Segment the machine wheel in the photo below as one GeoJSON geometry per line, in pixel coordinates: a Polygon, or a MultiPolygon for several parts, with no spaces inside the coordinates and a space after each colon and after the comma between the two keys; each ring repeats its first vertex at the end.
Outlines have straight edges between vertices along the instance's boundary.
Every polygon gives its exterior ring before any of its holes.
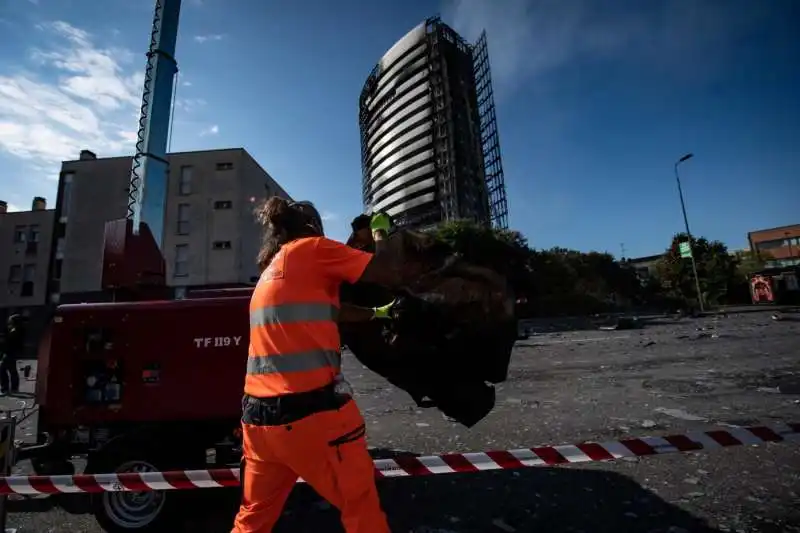
{"type": "MultiPolygon", "coordinates": [[[[181,503],[181,499],[187,496],[176,491],[151,491],[149,492],[106,492],[92,495],[92,511],[100,526],[108,533],[121,533],[134,531],[138,533],[167,532],[180,517],[181,503]]],[[[171,460],[165,454],[134,445],[124,451],[121,446],[115,446],[113,450],[104,451],[90,463],[91,473],[110,473],[135,472],[142,473],[175,469],[192,468],[184,461],[171,460]]]]}

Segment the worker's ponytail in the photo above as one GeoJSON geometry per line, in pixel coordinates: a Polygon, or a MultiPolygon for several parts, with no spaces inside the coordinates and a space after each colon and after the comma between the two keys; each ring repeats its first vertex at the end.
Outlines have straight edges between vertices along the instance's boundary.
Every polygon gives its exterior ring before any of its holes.
{"type": "Polygon", "coordinates": [[[296,239],[315,235],[310,229],[307,223],[307,217],[300,211],[292,207],[291,201],[278,197],[271,197],[260,204],[256,209],[254,215],[264,230],[262,245],[258,255],[258,264],[261,272],[267,267],[283,245],[296,239]]]}

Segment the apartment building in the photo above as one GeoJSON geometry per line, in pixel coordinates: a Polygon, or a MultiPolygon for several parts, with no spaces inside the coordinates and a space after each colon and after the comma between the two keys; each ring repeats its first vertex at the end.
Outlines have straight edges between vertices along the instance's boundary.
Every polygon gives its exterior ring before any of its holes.
{"type": "MultiPolygon", "coordinates": [[[[163,234],[163,248],[167,270],[167,283],[176,288],[176,296],[180,297],[187,287],[220,287],[250,284],[258,275],[256,258],[262,234],[253,215],[254,202],[269,196],[290,197],[244,149],[229,149],[174,153],[168,155],[169,166],[167,200],[163,234]]],[[[98,158],[91,152],[83,150],[78,160],[63,162],[60,176],[54,228],[55,243],[51,271],[50,301],[55,302],[89,301],[100,295],[105,221],[126,217],[127,211],[127,191],[132,161],[131,157],[98,158]]]]}
{"type": "Polygon", "coordinates": [[[748,239],[752,253],[761,256],[768,256],[767,267],[774,268],[780,268],[800,265],[800,224],[791,225],[748,232],[748,239]]]}
{"type": "MultiPolygon", "coordinates": [[[[4,325],[7,317],[13,314],[20,314],[26,317],[29,329],[35,339],[47,321],[47,284],[52,232],[55,209],[48,209],[45,198],[37,197],[32,200],[31,210],[8,212],[8,202],[0,200],[0,324],[4,325]]],[[[36,347],[34,343],[27,346],[29,355],[35,353],[36,347]]]]}
{"type": "Polygon", "coordinates": [[[55,209],[48,209],[45,198],[37,197],[33,199],[31,210],[25,211],[8,212],[8,203],[0,200],[0,275],[0,308],[5,310],[4,314],[15,312],[27,312],[28,308],[40,306],[45,304],[51,234],[54,218],[55,209]]]}
{"type": "Polygon", "coordinates": [[[467,219],[502,228],[508,225],[507,203],[497,129],[486,37],[485,32],[475,45],[470,44],[437,17],[424,20],[394,44],[379,60],[366,80],[359,99],[359,124],[361,136],[362,171],[362,190],[365,212],[386,211],[399,226],[423,228],[446,220],[467,219]]]}

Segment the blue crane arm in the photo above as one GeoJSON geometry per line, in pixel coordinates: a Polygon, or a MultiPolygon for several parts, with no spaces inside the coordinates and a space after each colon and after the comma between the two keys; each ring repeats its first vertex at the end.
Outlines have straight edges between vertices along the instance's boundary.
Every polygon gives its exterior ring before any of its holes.
{"type": "Polygon", "coordinates": [[[149,44],[136,146],[131,171],[128,195],[128,209],[127,218],[131,220],[133,234],[138,236],[141,222],[147,223],[159,248],[162,248],[164,220],[168,181],[167,149],[175,75],[178,69],[175,55],[181,0],[156,0],[155,10],[149,44]]]}

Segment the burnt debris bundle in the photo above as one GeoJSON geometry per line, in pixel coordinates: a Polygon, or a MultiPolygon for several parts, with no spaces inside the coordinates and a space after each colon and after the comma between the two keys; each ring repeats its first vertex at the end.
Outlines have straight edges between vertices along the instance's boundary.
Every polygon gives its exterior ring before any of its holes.
{"type": "Polygon", "coordinates": [[[474,265],[458,255],[445,243],[425,234],[400,230],[391,236],[387,244],[402,257],[402,279],[408,280],[403,289],[391,291],[379,286],[362,283],[342,287],[342,301],[362,306],[379,306],[395,300],[393,320],[341,325],[342,341],[364,365],[410,395],[419,407],[436,407],[447,416],[471,428],[494,408],[495,394],[492,384],[505,381],[517,330],[514,314],[514,297],[504,277],[492,270],[474,265]]]}

